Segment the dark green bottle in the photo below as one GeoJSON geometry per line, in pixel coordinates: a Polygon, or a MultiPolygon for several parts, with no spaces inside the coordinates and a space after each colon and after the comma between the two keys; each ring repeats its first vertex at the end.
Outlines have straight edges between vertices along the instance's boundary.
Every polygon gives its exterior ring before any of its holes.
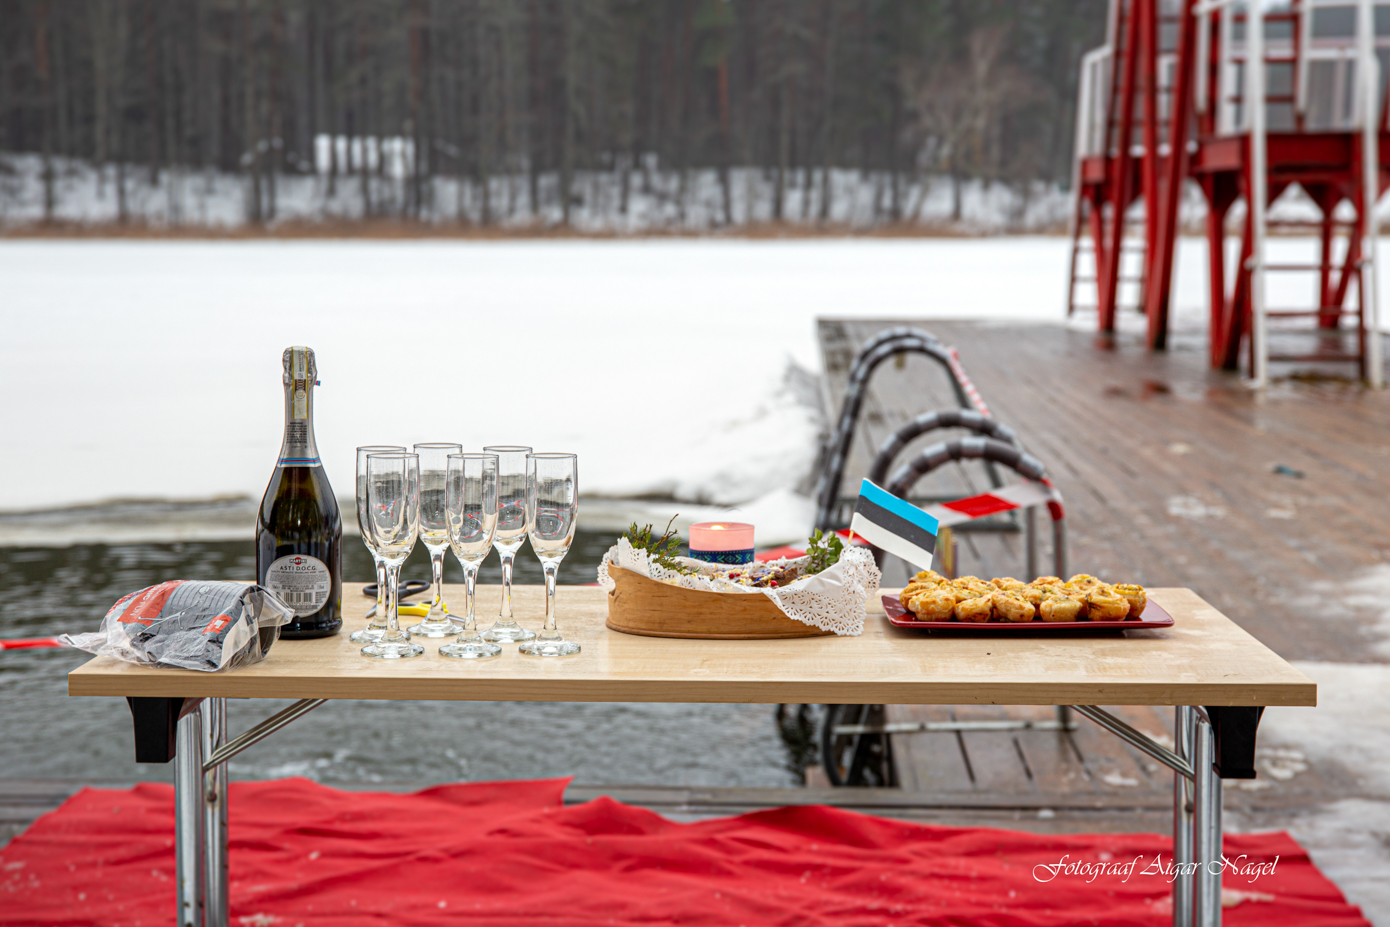
{"type": "Polygon", "coordinates": [[[323,637],[336,633],[342,625],[342,527],[340,511],[317,452],[313,424],[312,390],[317,383],[315,353],[305,346],[287,347],[283,356],[285,399],[285,432],[279,459],[259,508],[256,533],[258,583],[279,595],[295,612],[294,621],[280,629],[280,637],[289,639],[323,637]]]}

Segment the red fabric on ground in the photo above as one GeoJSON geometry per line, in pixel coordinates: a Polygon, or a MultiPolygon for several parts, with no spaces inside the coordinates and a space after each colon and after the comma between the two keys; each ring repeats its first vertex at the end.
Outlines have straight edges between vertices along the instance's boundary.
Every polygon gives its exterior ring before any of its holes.
{"type": "MultiPolygon", "coordinates": [[[[563,808],[564,779],[441,786],[414,794],[344,792],[295,779],[231,785],[231,924],[246,927],[333,925],[519,924],[866,925],[1168,925],[1167,878],[1140,872],[1169,842],[1154,834],[1043,836],[1011,831],[915,825],[817,806],[792,807],[683,825],[608,799],[563,808]],[[1123,863],[1142,856],[1132,877],[1059,874],[1044,884],[1034,876],[1061,861],[1123,863]]],[[[166,925],[173,921],[174,880],[172,788],[149,784],[126,790],[84,789],[0,851],[0,923],[8,925],[166,925]]],[[[1227,836],[1227,856],[1247,855],[1246,864],[1279,858],[1274,872],[1253,880],[1227,873],[1225,886],[1248,894],[1224,915],[1232,927],[1367,925],[1286,833],[1227,836]]]]}

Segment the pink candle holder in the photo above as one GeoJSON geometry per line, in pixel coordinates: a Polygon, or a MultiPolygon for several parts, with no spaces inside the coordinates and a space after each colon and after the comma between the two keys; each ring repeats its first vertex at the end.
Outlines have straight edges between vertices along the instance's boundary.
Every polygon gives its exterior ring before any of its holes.
{"type": "Polygon", "coordinates": [[[690,557],[701,561],[724,564],[746,564],[754,561],[754,526],[746,523],[728,522],[693,523],[690,528],[690,557]]]}

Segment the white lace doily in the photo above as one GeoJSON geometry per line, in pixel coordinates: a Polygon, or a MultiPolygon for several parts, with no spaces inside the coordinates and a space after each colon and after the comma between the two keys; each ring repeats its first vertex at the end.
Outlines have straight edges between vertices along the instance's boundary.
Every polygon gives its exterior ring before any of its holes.
{"type": "MultiPolygon", "coordinates": [[[[697,570],[694,574],[679,573],[653,562],[647,551],[633,548],[627,538],[621,538],[604,556],[597,570],[598,583],[608,592],[615,586],[608,573],[610,564],[658,581],[691,589],[721,593],[762,594],[773,601],[788,617],[814,627],[843,636],[857,636],[862,633],[865,617],[865,602],[877,592],[881,575],[869,550],[862,547],[847,547],[836,564],[821,572],[779,588],[758,588],[746,586],[720,578],[717,572],[728,567],[687,558],[677,558],[682,565],[697,570]]],[[[772,561],[765,565],[775,567],[807,563],[808,557],[772,561]]]]}

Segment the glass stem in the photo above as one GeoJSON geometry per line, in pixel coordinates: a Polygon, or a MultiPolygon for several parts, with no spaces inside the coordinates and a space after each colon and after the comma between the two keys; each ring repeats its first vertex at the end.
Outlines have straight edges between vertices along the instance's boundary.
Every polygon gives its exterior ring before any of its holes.
{"type": "Polygon", "coordinates": [[[475,619],[475,601],[476,581],[478,570],[478,564],[464,564],[466,592],[466,615],[464,629],[467,636],[471,638],[475,635],[476,630],[475,619]]]}
{"type": "Polygon", "coordinates": [[[386,614],[386,603],[388,595],[387,585],[388,581],[385,562],[382,558],[374,556],[374,562],[376,573],[378,593],[376,610],[369,624],[373,628],[385,628],[387,623],[386,614]]]}
{"type": "Polygon", "coordinates": [[[388,588],[386,613],[387,627],[383,640],[392,641],[398,641],[403,639],[399,629],[398,614],[398,592],[400,563],[388,563],[386,567],[388,588]]]}
{"type": "Polygon", "coordinates": [[[440,612],[443,604],[442,593],[442,576],[445,552],[442,548],[438,550],[430,550],[431,564],[434,590],[433,599],[429,611],[429,619],[443,618],[440,612]]]}
{"type": "Polygon", "coordinates": [[[514,552],[501,552],[500,556],[503,580],[503,598],[500,618],[507,620],[512,620],[513,616],[511,599],[512,575],[514,552]]]}
{"type": "Polygon", "coordinates": [[[537,636],[541,639],[552,640],[561,638],[556,627],[556,607],[555,602],[557,582],[558,563],[543,563],[546,591],[546,613],[543,631],[537,636]]]}

